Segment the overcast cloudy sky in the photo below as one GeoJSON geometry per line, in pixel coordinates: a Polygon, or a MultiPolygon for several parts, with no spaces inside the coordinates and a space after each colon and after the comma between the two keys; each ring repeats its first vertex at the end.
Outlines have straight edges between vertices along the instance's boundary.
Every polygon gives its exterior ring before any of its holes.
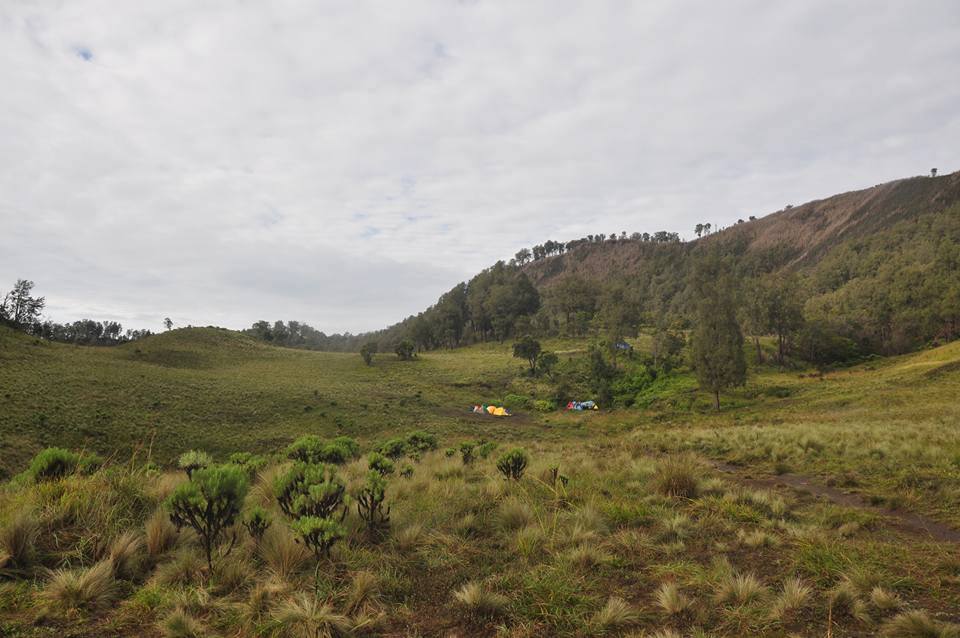
{"type": "Polygon", "coordinates": [[[246,326],[258,319],[298,319],[329,331],[376,329],[424,308],[450,286],[527,245],[599,232],[673,230],[689,237],[698,220],[716,224],[900,177],[960,169],[960,1],[756,2],[597,1],[212,2],[193,0],[155,2],[0,0],[0,287],[9,288],[17,277],[31,278],[48,300],[48,315],[59,322],[88,316],[156,330],[168,314],[178,324],[246,326]]]}

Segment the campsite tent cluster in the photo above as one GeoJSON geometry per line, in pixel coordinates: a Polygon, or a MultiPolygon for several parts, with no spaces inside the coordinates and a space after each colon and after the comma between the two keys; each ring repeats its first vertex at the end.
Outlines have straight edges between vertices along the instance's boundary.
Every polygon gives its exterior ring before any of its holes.
{"type": "Polygon", "coordinates": [[[476,414],[487,414],[500,417],[503,416],[512,416],[505,407],[485,404],[479,404],[474,406],[472,412],[476,414]]]}
{"type": "Polygon", "coordinates": [[[567,404],[566,409],[569,410],[581,411],[586,410],[597,410],[599,409],[596,403],[593,400],[583,401],[584,402],[576,401],[572,401],[567,404]]]}

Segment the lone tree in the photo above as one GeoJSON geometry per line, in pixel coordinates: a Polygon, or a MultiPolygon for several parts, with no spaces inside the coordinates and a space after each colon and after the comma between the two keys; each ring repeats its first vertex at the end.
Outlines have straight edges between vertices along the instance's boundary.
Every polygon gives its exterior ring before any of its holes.
{"type": "Polygon", "coordinates": [[[728,267],[715,251],[701,260],[695,268],[693,275],[693,285],[698,297],[696,317],[697,321],[692,338],[693,365],[696,371],[700,387],[714,394],[716,410],[720,409],[720,391],[741,385],[746,381],[746,364],[743,352],[743,337],[736,319],[735,302],[728,267]]]}
{"type": "Polygon", "coordinates": [[[173,321],[168,317],[166,317],[163,321],[164,326],[167,331],[171,330],[173,326],[173,321]]]}
{"type": "Polygon", "coordinates": [[[31,294],[34,284],[31,280],[18,279],[14,287],[4,298],[0,304],[0,319],[8,321],[20,328],[25,328],[37,323],[45,304],[45,297],[32,297],[31,294]]]}
{"type": "Polygon", "coordinates": [[[218,542],[224,531],[233,525],[239,513],[248,490],[248,482],[246,474],[236,466],[225,465],[196,470],[189,481],[178,486],[166,502],[171,520],[179,530],[188,525],[197,533],[205,552],[209,569],[212,571],[212,551],[218,542]]]}
{"type": "Polygon", "coordinates": [[[531,376],[535,375],[537,367],[537,360],[541,350],[541,344],[530,335],[526,335],[514,344],[513,349],[513,357],[525,359],[529,362],[531,376]]]}
{"type": "Polygon", "coordinates": [[[404,339],[397,344],[395,348],[395,352],[400,360],[411,360],[413,359],[416,348],[415,344],[410,339],[404,339]]]}
{"type": "Polygon", "coordinates": [[[365,364],[369,366],[372,365],[374,355],[378,350],[378,344],[375,342],[365,342],[360,349],[360,354],[365,364]]]}

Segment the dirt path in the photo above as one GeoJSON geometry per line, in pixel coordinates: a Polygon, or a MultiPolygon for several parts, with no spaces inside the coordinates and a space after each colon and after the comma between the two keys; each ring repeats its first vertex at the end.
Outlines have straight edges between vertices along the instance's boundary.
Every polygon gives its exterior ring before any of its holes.
{"type": "Polygon", "coordinates": [[[742,475],[742,468],[719,462],[713,462],[714,467],[740,483],[758,488],[767,488],[786,487],[818,497],[824,498],[837,505],[875,512],[887,518],[893,527],[915,535],[923,536],[939,542],[960,543],[960,531],[952,527],[916,513],[885,509],[871,505],[860,495],[846,492],[815,482],[809,477],[803,475],[788,473],[772,477],[760,478],[742,475]]]}

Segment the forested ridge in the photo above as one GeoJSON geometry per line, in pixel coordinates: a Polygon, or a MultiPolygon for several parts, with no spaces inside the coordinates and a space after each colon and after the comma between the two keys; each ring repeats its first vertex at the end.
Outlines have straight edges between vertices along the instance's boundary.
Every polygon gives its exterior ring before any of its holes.
{"type": "Polygon", "coordinates": [[[403,340],[411,340],[420,351],[532,334],[536,336],[597,336],[612,343],[636,333],[639,327],[686,329],[692,325],[699,295],[693,271],[707,253],[718,253],[729,265],[741,328],[750,336],[776,335],[782,348],[815,361],[819,357],[840,359],[857,354],[906,352],[930,343],[952,340],[960,333],[960,172],[938,177],[908,178],[783,209],[760,219],[751,218],[711,233],[710,223],[696,225],[697,240],[683,242],[675,233],[602,233],[570,241],[551,241],[518,252],[512,260],[499,262],[441,296],[435,305],[382,331],[357,335],[327,335],[299,322],[258,322],[247,333],[279,345],[330,350],[358,350],[363,343],[378,342],[381,351],[391,350],[403,340]]]}

